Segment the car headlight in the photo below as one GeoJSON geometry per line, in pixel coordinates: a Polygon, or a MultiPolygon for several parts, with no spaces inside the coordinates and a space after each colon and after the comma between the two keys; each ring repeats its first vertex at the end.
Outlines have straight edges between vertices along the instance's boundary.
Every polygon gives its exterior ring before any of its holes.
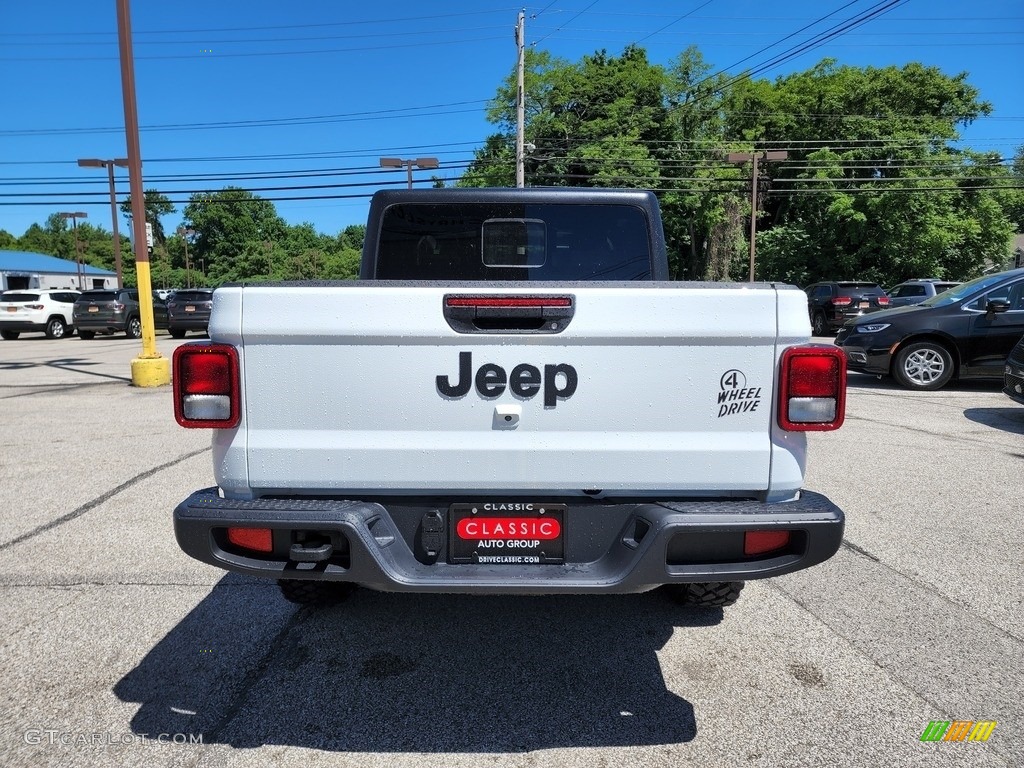
{"type": "Polygon", "coordinates": [[[855,326],[857,332],[862,333],[876,333],[888,328],[892,324],[886,323],[873,323],[869,324],[859,325],[855,326]]]}

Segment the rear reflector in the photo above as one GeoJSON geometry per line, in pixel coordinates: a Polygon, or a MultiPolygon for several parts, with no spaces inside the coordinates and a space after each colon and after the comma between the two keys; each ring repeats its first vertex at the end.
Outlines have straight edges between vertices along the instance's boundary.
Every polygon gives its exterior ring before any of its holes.
{"type": "Polygon", "coordinates": [[[179,346],[173,354],[173,394],[176,419],[181,426],[189,428],[232,428],[238,425],[240,417],[239,365],[237,351],[231,345],[198,343],[179,346]]]}
{"type": "Polygon", "coordinates": [[[226,532],[229,543],[241,548],[256,552],[269,553],[273,552],[272,531],[268,528],[251,528],[229,527],[226,532]]]}
{"type": "Polygon", "coordinates": [[[781,363],[778,410],[778,419],[780,427],[788,431],[824,431],[837,429],[842,425],[845,415],[846,373],[846,356],[840,348],[822,345],[812,345],[801,347],[790,347],[783,352],[781,363]]]}
{"type": "Polygon", "coordinates": [[[783,548],[789,544],[791,537],[791,531],[747,531],[744,537],[744,556],[752,556],[762,554],[783,548]]]}

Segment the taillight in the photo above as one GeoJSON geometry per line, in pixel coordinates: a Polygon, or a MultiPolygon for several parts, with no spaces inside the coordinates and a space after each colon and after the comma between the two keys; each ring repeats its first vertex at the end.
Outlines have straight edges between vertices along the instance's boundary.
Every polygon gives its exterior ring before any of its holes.
{"type": "Polygon", "coordinates": [[[887,296],[877,296],[877,304],[881,307],[885,307],[889,306],[890,302],[890,298],[887,296]]]}
{"type": "Polygon", "coordinates": [[[181,426],[189,428],[232,428],[238,425],[240,417],[239,363],[236,349],[230,345],[197,343],[183,345],[176,348],[173,355],[173,390],[175,418],[181,426]]]}
{"type": "Polygon", "coordinates": [[[844,296],[840,296],[832,299],[833,306],[843,307],[851,305],[853,301],[852,297],[844,296]]]}
{"type": "Polygon", "coordinates": [[[778,412],[778,421],[781,428],[788,431],[824,431],[838,429],[844,421],[846,389],[846,357],[844,352],[837,347],[811,345],[800,347],[790,347],[783,352],[781,363],[778,412]]]}
{"type": "Polygon", "coordinates": [[[111,305],[112,309],[115,313],[123,312],[125,308],[124,304],[119,302],[115,302],[111,305]]]}
{"type": "Polygon", "coordinates": [[[26,308],[33,310],[40,310],[44,309],[45,305],[41,304],[28,304],[27,303],[26,308]]]}

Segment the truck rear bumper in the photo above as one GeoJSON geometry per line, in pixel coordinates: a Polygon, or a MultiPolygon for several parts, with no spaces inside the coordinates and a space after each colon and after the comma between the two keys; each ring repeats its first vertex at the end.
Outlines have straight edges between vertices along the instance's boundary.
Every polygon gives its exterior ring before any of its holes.
{"type": "Polygon", "coordinates": [[[442,546],[440,555],[428,556],[421,545],[424,534],[417,521],[432,513],[447,521],[447,506],[428,501],[398,503],[299,498],[243,500],[222,499],[213,487],[194,493],[174,509],[175,534],[183,551],[200,561],[232,571],[276,579],[307,579],[351,582],[383,591],[458,593],[636,593],[673,583],[746,580],[776,576],[812,566],[831,558],[841,544],[845,519],[841,510],[822,495],[804,490],[796,501],[768,504],[747,500],[712,500],[571,505],[566,514],[567,537],[563,564],[448,563],[442,546]],[[260,553],[233,545],[228,539],[227,528],[268,528],[273,532],[274,552],[260,553]],[[787,544],[771,551],[748,555],[743,552],[746,532],[791,532],[787,544]],[[292,560],[295,540],[308,536],[331,544],[331,556],[313,563],[292,560]]]}

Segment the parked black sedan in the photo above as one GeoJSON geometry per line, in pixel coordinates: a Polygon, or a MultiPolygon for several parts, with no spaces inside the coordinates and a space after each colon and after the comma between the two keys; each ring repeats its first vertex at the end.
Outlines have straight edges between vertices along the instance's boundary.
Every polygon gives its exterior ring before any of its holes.
{"type": "Polygon", "coordinates": [[[177,290],[168,300],[167,305],[169,334],[176,339],[183,338],[189,330],[198,331],[204,334],[208,334],[208,326],[212,309],[213,289],[205,288],[177,290]]]}
{"type": "Polygon", "coordinates": [[[1003,392],[1012,399],[1019,403],[1024,404],[1024,335],[1010,353],[1006,362],[1004,372],[1004,385],[1003,392]]]}
{"type": "Polygon", "coordinates": [[[837,335],[836,342],[847,354],[850,370],[892,376],[905,388],[920,390],[938,390],[955,377],[1003,378],[1007,356],[1024,333],[1024,272],[1023,268],[984,276],[950,289],[916,305],[879,311],[847,322],[837,335]]]}

